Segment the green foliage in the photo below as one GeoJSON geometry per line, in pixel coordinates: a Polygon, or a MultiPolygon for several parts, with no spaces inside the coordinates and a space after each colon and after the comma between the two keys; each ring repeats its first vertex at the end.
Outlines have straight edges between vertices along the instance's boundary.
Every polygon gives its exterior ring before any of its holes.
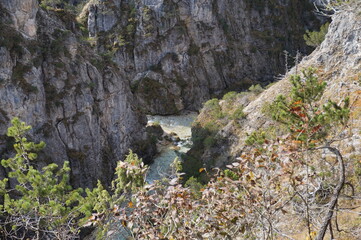
{"type": "MultiPolygon", "coordinates": [[[[123,2],[120,10],[122,18],[125,21],[116,26],[109,31],[105,32],[98,32],[96,37],[88,39],[92,46],[101,46],[105,48],[100,52],[107,52],[111,53],[112,57],[119,50],[123,51],[127,51],[129,53],[133,52],[134,47],[135,35],[137,29],[138,21],[137,9],[134,4],[135,3],[129,2],[129,3],[123,2]]],[[[109,8],[117,8],[112,1],[108,1],[104,3],[109,8]]]]}
{"type": "Polygon", "coordinates": [[[104,223],[104,219],[108,220],[111,214],[111,210],[114,206],[114,203],[112,197],[108,191],[103,186],[98,180],[97,187],[91,190],[86,188],[86,196],[80,205],[82,211],[88,215],[93,215],[92,217],[87,219],[83,219],[80,223],[84,226],[94,225],[99,227],[97,234],[97,239],[102,239],[108,229],[108,224],[104,223]]]}
{"type": "Polygon", "coordinates": [[[141,159],[135,154],[130,150],[130,151],[126,158],[124,162],[119,161],[116,169],[116,173],[117,178],[112,182],[112,187],[115,194],[118,195],[124,192],[130,193],[138,191],[140,187],[144,186],[145,180],[145,173],[147,169],[141,159]]]}
{"type": "Polygon", "coordinates": [[[323,41],[325,38],[325,36],[327,33],[329,25],[329,23],[325,23],[325,24],[321,26],[320,31],[309,31],[307,30],[303,37],[306,42],[307,45],[309,46],[316,47],[320,45],[323,41]]]}
{"type": "Polygon", "coordinates": [[[27,82],[24,76],[29,72],[31,71],[32,67],[29,65],[25,65],[19,62],[18,62],[14,68],[13,67],[12,79],[24,92],[28,94],[31,93],[35,93],[38,91],[37,87],[27,82]]]}
{"type": "Polygon", "coordinates": [[[237,97],[238,93],[233,91],[227,93],[223,96],[222,100],[229,102],[234,101],[237,97]]]}
{"type": "Polygon", "coordinates": [[[204,110],[211,118],[218,119],[223,117],[223,116],[221,108],[219,104],[219,100],[217,98],[213,98],[213,99],[207,101],[204,105],[204,110]]]}
{"type": "Polygon", "coordinates": [[[243,108],[244,109],[242,105],[238,107],[232,112],[234,113],[231,113],[230,119],[234,120],[241,119],[245,118],[246,116],[247,115],[243,112],[243,108]]]}
{"type": "Polygon", "coordinates": [[[255,84],[257,85],[252,85],[249,89],[249,91],[257,95],[263,92],[264,90],[260,84],[255,84]]]}
{"type": "Polygon", "coordinates": [[[34,236],[38,239],[48,237],[55,239],[72,239],[78,232],[80,227],[76,220],[85,216],[79,207],[83,199],[81,195],[82,189],[73,189],[69,184],[69,163],[65,162],[62,168],[58,168],[57,164],[50,164],[39,170],[33,167],[31,163],[35,161],[37,157],[37,152],[41,150],[45,147],[45,143],[41,142],[37,144],[28,140],[25,135],[32,128],[16,118],[11,121],[12,125],[8,130],[7,135],[15,139],[14,147],[16,154],[14,157],[1,161],[1,165],[9,170],[8,177],[0,181],[0,191],[4,197],[4,201],[0,208],[2,215],[6,218],[6,222],[1,222],[1,228],[7,237],[34,236]],[[16,183],[15,188],[9,188],[8,183],[10,180],[16,183]]]}
{"type": "Polygon", "coordinates": [[[334,102],[329,100],[325,105],[321,106],[318,102],[322,96],[326,85],[326,83],[319,80],[316,74],[316,69],[310,68],[302,71],[303,77],[297,75],[291,76],[292,89],[291,94],[289,99],[280,94],[270,106],[270,111],[274,120],[286,125],[295,138],[307,144],[322,139],[328,135],[330,128],[334,127],[335,124],[344,124],[347,122],[349,114],[349,100],[347,97],[344,102],[342,107],[334,102]]]}
{"type": "MultiPolygon", "coordinates": [[[[1,28],[0,35],[0,46],[4,46],[5,47],[9,50],[14,52],[18,55],[22,55],[23,51],[22,43],[26,42],[23,37],[18,31],[14,31],[8,24],[7,25],[0,14],[0,21],[1,19],[0,26],[0,30],[1,28]]],[[[0,11],[4,11],[4,10],[0,8],[0,11]]]]}
{"type": "Polygon", "coordinates": [[[157,62],[159,63],[150,66],[149,69],[152,71],[156,72],[161,73],[163,72],[162,67],[162,66],[161,62],[157,62]]]}
{"type": "MultiPolygon", "coordinates": [[[[218,133],[220,129],[230,123],[236,125],[237,125],[240,120],[245,118],[247,116],[243,111],[243,107],[239,100],[243,95],[243,93],[229,92],[223,96],[222,100],[214,98],[206,102],[198,119],[192,129],[192,133],[193,149],[197,149],[190,154],[195,154],[197,155],[188,159],[190,164],[187,164],[195,167],[193,168],[189,167],[185,167],[185,171],[188,175],[195,176],[199,175],[196,161],[198,161],[204,150],[215,146],[225,140],[218,133]],[[197,175],[193,175],[194,172],[197,175]]],[[[210,161],[207,167],[212,165],[210,161]]]]}
{"type": "Polygon", "coordinates": [[[174,174],[175,175],[181,172],[183,168],[181,160],[177,157],[176,157],[172,163],[171,166],[171,168],[174,174]]]}
{"type": "MultiPolygon", "coordinates": [[[[217,121],[224,120],[228,119],[233,120],[241,119],[245,117],[245,115],[243,111],[243,106],[239,104],[238,105],[235,101],[238,96],[239,95],[235,92],[229,92],[223,96],[222,100],[226,101],[225,102],[221,108],[220,101],[216,98],[214,98],[208,101],[204,104],[203,112],[208,116],[207,119],[208,119],[207,123],[211,123],[215,124],[217,121]]],[[[223,125],[219,121],[218,125],[223,125]]]]}
{"type": "Polygon", "coordinates": [[[200,199],[202,195],[201,190],[204,186],[199,182],[198,182],[196,178],[192,176],[186,181],[185,186],[185,187],[189,188],[191,192],[193,197],[197,199],[200,199]]]}
{"type": "MultiPolygon", "coordinates": [[[[0,222],[0,232],[9,238],[54,239],[64,240],[77,238],[81,227],[95,225],[99,227],[97,238],[102,240],[114,224],[121,224],[115,217],[113,210],[125,202],[132,202],[131,195],[141,190],[145,182],[145,177],[147,169],[137,155],[130,151],[124,162],[119,162],[115,172],[116,177],[112,182],[112,194],[98,181],[97,187],[91,190],[86,188],[85,195],[83,189],[73,189],[69,183],[69,176],[70,170],[69,163],[65,162],[61,169],[54,163],[46,166],[39,170],[33,167],[38,152],[46,147],[44,142],[36,143],[29,141],[26,137],[27,132],[32,128],[16,118],[11,121],[12,125],[8,130],[7,135],[15,140],[14,148],[17,153],[14,157],[1,161],[2,166],[8,169],[8,176],[0,181],[0,192],[3,197],[2,205],[0,205],[0,212],[3,217],[0,222]],[[15,188],[10,188],[9,184],[11,180],[11,187],[15,184],[15,188]]],[[[175,168],[180,169],[180,162],[175,162],[175,168]]]]}
{"type": "Polygon", "coordinates": [[[67,30],[55,29],[52,35],[54,39],[51,41],[50,45],[45,47],[47,49],[43,49],[47,52],[51,52],[49,53],[55,58],[57,58],[59,56],[59,52],[64,52],[65,55],[69,55],[69,53],[66,47],[65,43],[70,33],[71,32],[67,30]]]}
{"type": "Polygon", "coordinates": [[[152,124],[152,126],[156,126],[159,127],[160,126],[160,122],[158,121],[154,121],[152,124]]]}
{"type": "Polygon", "coordinates": [[[239,175],[235,172],[229,169],[225,169],[227,170],[224,170],[224,176],[229,178],[235,181],[239,179],[239,175]]]}
{"type": "Polygon", "coordinates": [[[77,5],[79,6],[72,5],[69,1],[63,0],[40,0],[40,2],[39,6],[44,9],[52,11],[66,10],[65,11],[74,15],[79,14],[81,11],[85,3],[85,1],[84,1],[77,5]]]}
{"type": "Polygon", "coordinates": [[[245,141],[246,144],[249,145],[261,145],[265,143],[267,138],[266,136],[266,132],[262,131],[255,131],[248,135],[245,141]]]}
{"type": "Polygon", "coordinates": [[[83,211],[88,213],[93,210],[93,217],[88,221],[86,225],[94,225],[98,227],[97,232],[97,239],[103,239],[114,226],[119,226],[123,224],[115,217],[116,209],[125,203],[132,205],[132,194],[142,190],[145,183],[145,179],[147,168],[139,157],[130,150],[124,162],[119,161],[115,170],[116,178],[111,182],[112,189],[111,193],[103,187],[99,181],[97,187],[92,190],[86,189],[86,195],[87,195],[83,204],[83,211]]]}
{"type": "Polygon", "coordinates": [[[39,5],[41,5],[39,6],[45,9],[48,9],[59,8],[60,6],[65,4],[65,1],[61,0],[41,0],[39,5]]]}
{"type": "Polygon", "coordinates": [[[126,30],[128,35],[133,35],[134,34],[136,29],[135,30],[135,25],[131,23],[127,25],[126,30]]]}
{"type": "MultiPolygon", "coordinates": [[[[128,204],[124,204],[114,215],[128,229],[132,239],[183,239],[185,236],[190,239],[206,238],[211,239],[257,239],[261,236],[272,239],[283,237],[282,228],[277,227],[284,224],[283,219],[297,218],[297,222],[304,220],[310,226],[309,233],[309,239],[314,235],[313,229],[318,229],[318,223],[322,221],[320,211],[329,210],[330,203],[329,199],[333,189],[332,180],[335,166],[328,164],[320,167],[315,164],[320,159],[320,155],[310,156],[315,158],[306,162],[301,146],[294,143],[299,139],[299,133],[307,132],[317,123],[322,125],[305,137],[310,140],[315,138],[317,132],[326,130],[327,126],[340,123],[345,124],[348,118],[348,99],[342,107],[330,101],[322,107],[320,103],[321,97],[325,88],[325,84],[317,79],[314,68],[303,71],[303,76],[293,76],[291,80],[293,88],[290,96],[280,96],[269,108],[276,120],[289,127],[290,133],[272,140],[266,140],[267,131],[260,131],[252,133],[249,137],[250,144],[259,144],[262,148],[245,148],[235,162],[227,166],[228,169],[222,172],[204,186],[193,177],[189,178],[184,187],[179,182],[180,174],[174,179],[160,183],[150,184],[143,188],[136,187],[128,204]],[[320,183],[320,187],[315,186],[316,181],[320,183]],[[326,177],[329,182],[325,182],[326,177]]],[[[211,136],[219,125],[216,121],[207,119],[201,123],[197,122],[192,131],[200,139],[194,139],[195,144],[205,144],[207,137],[211,136]]],[[[207,117],[212,116],[209,112],[215,112],[216,117],[220,112],[225,116],[224,108],[218,99],[213,99],[205,104],[207,117]]],[[[202,162],[188,156],[183,160],[189,163],[184,165],[185,170],[191,166],[191,171],[204,172],[204,167],[202,162]]],[[[235,97],[233,92],[224,97],[223,101],[234,101],[235,97]]],[[[306,141],[309,147],[313,147],[310,141],[306,141]]],[[[120,185],[119,189],[124,189],[124,185],[120,185]]],[[[193,152],[198,149],[192,148],[193,152]]]]}
{"type": "Polygon", "coordinates": [[[209,148],[215,145],[217,141],[215,137],[211,135],[212,136],[207,136],[203,141],[203,145],[208,148],[209,148]]]}

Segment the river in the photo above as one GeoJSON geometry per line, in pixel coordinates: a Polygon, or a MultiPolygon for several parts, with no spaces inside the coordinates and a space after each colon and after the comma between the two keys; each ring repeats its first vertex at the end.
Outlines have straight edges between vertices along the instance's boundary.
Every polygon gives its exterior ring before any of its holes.
{"type": "Polygon", "coordinates": [[[171,169],[170,165],[174,160],[181,153],[186,153],[190,149],[191,145],[191,126],[197,115],[197,112],[190,112],[188,111],[176,116],[148,116],[148,124],[152,124],[157,123],[161,126],[165,133],[170,135],[175,133],[179,138],[180,140],[176,142],[174,141],[167,145],[163,146],[160,144],[158,144],[158,149],[159,153],[155,156],[154,161],[150,166],[146,178],[147,182],[151,183],[156,180],[169,176],[171,169]]]}

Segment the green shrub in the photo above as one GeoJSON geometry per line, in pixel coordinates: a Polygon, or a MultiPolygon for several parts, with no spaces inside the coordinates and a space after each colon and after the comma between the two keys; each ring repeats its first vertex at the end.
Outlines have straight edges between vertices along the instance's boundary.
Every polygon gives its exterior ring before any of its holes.
{"type": "Polygon", "coordinates": [[[73,14],[71,15],[76,15],[80,13],[85,4],[85,1],[82,2],[76,5],[74,5],[70,3],[67,3],[70,1],[62,0],[40,0],[40,2],[39,6],[44,9],[47,10],[53,11],[64,10],[68,13],[73,14]]]}
{"type": "Polygon", "coordinates": [[[200,48],[194,43],[192,42],[189,47],[188,51],[188,55],[191,56],[196,55],[200,52],[200,48]]]}
{"type": "Polygon", "coordinates": [[[127,34],[129,35],[133,35],[134,34],[136,29],[134,24],[128,24],[126,28],[127,34]]]}
{"type": "Polygon", "coordinates": [[[24,76],[26,74],[31,71],[32,67],[33,66],[27,65],[25,65],[19,62],[18,62],[14,68],[13,67],[12,79],[26,94],[33,93],[39,92],[38,91],[37,87],[27,82],[24,76]]]}
{"type": "Polygon", "coordinates": [[[306,42],[307,45],[309,46],[316,47],[320,45],[323,41],[325,39],[325,35],[326,35],[328,31],[329,23],[325,23],[327,24],[322,25],[320,29],[320,31],[312,31],[312,32],[307,30],[303,37],[306,42]]]}
{"type": "Polygon", "coordinates": [[[209,122],[204,125],[204,129],[209,133],[211,134],[215,134],[220,128],[219,124],[216,123],[212,121],[209,122]]]}
{"type": "Polygon", "coordinates": [[[316,73],[316,69],[312,68],[309,68],[302,71],[302,77],[299,75],[295,75],[291,76],[292,89],[290,99],[280,94],[270,106],[273,119],[280,123],[289,127],[291,133],[298,137],[295,138],[304,143],[313,145],[312,140],[317,140],[322,139],[327,136],[328,130],[332,128],[334,124],[343,124],[348,121],[349,115],[349,97],[344,100],[343,107],[330,100],[325,104],[317,109],[313,104],[320,100],[326,87],[326,82],[320,81],[316,73]]]}
{"type": "Polygon", "coordinates": [[[215,145],[217,141],[215,137],[213,136],[209,136],[205,138],[203,142],[204,146],[208,148],[209,148],[215,145]]]}
{"type": "Polygon", "coordinates": [[[264,90],[260,84],[255,84],[257,85],[252,85],[249,89],[249,91],[257,95],[263,92],[264,90]]]}
{"type": "Polygon", "coordinates": [[[189,188],[191,192],[193,197],[197,199],[201,198],[202,194],[201,190],[204,186],[199,182],[198,182],[196,178],[192,176],[186,182],[184,186],[189,188]]]}
{"type": "Polygon", "coordinates": [[[242,119],[246,117],[246,115],[243,111],[243,106],[239,106],[231,115],[230,118],[233,120],[242,119]]]}
{"type": "Polygon", "coordinates": [[[246,144],[249,145],[253,145],[257,144],[261,145],[261,144],[265,143],[266,139],[266,133],[263,131],[255,131],[248,135],[245,141],[246,144]]]}
{"type": "Polygon", "coordinates": [[[154,121],[152,124],[152,126],[160,126],[160,122],[158,121],[154,121]]]}
{"type": "Polygon", "coordinates": [[[213,99],[207,101],[204,105],[204,111],[205,111],[215,120],[222,118],[223,116],[221,108],[219,104],[219,100],[217,98],[213,98],[213,99]]]}
{"type": "Polygon", "coordinates": [[[14,157],[1,161],[1,165],[9,170],[8,176],[0,181],[0,194],[5,197],[3,203],[0,207],[0,212],[2,216],[6,216],[6,222],[0,221],[0,232],[4,233],[11,238],[21,239],[25,235],[35,239],[72,239],[77,235],[80,228],[80,219],[85,216],[90,216],[85,212],[88,212],[81,203],[84,199],[81,195],[83,189],[72,189],[69,183],[69,163],[65,162],[62,168],[53,163],[46,166],[39,170],[31,166],[37,157],[37,152],[45,148],[45,143],[41,142],[37,144],[26,139],[26,133],[32,128],[16,118],[11,121],[12,125],[8,130],[7,135],[15,140],[14,148],[17,154],[14,157]],[[11,178],[15,181],[15,187],[7,185],[11,178]]]}
{"type": "Polygon", "coordinates": [[[223,96],[222,100],[229,102],[230,102],[236,99],[237,95],[237,92],[232,91],[227,93],[223,96]]]}
{"type": "MultiPolygon", "coordinates": [[[[12,126],[8,128],[7,136],[14,138],[14,149],[16,153],[14,157],[1,161],[1,166],[7,169],[7,176],[0,181],[0,196],[2,196],[0,208],[0,236],[10,239],[31,239],[60,239],[65,240],[78,239],[80,228],[84,226],[98,226],[97,233],[97,239],[104,239],[105,234],[109,232],[110,227],[116,224],[121,225],[120,221],[114,221],[114,208],[126,202],[130,204],[132,194],[139,191],[145,183],[145,173],[147,169],[137,155],[131,151],[123,162],[119,161],[115,170],[116,178],[111,182],[112,194],[98,181],[97,187],[92,190],[86,189],[85,194],[82,188],[73,189],[69,182],[69,175],[70,171],[69,162],[65,162],[62,168],[53,163],[46,166],[39,170],[34,167],[37,157],[37,153],[45,148],[45,142],[36,143],[28,141],[26,135],[31,128],[17,118],[11,120],[12,126]]],[[[75,151],[68,151],[69,156],[78,160],[80,158],[84,160],[86,156],[82,153],[75,151]]]]}
{"type": "Polygon", "coordinates": [[[224,176],[236,181],[237,180],[239,180],[239,177],[237,173],[236,172],[229,169],[225,169],[227,170],[224,170],[224,176]]]}

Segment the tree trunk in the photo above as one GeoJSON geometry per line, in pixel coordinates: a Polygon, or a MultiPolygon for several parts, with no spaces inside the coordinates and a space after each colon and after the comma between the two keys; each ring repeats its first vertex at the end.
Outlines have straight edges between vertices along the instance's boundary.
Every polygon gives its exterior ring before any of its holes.
{"type": "Polygon", "coordinates": [[[338,149],[328,146],[320,148],[323,149],[327,149],[336,155],[339,166],[339,180],[330,201],[328,211],[323,221],[320,229],[316,238],[316,240],[323,240],[328,227],[332,218],[334,211],[336,205],[341,191],[344,185],[345,181],[345,169],[342,155],[341,154],[338,149]]]}

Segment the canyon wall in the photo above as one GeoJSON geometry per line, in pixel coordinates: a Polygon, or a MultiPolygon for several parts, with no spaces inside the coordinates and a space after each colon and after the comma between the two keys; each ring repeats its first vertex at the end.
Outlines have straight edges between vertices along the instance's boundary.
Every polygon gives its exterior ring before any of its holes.
{"type": "Polygon", "coordinates": [[[71,179],[73,186],[92,187],[98,178],[106,183],[110,182],[117,161],[122,160],[127,152],[131,148],[149,161],[154,151],[154,146],[150,143],[145,131],[146,119],[145,115],[140,112],[129,87],[129,83],[121,74],[118,68],[97,54],[88,46],[82,42],[73,18],[64,11],[47,12],[39,8],[37,2],[32,0],[20,1],[9,1],[1,0],[0,67],[0,106],[1,158],[7,156],[6,152],[11,142],[4,135],[10,123],[10,119],[17,116],[23,121],[32,126],[31,138],[36,141],[44,140],[47,146],[39,156],[39,161],[34,164],[40,167],[51,162],[61,164],[66,160],[70,161],[70,165],[72,170],[71,179]]]}
{"type": "MultiPolygon", "coordinates": [[[[89,1],[82,14],[83,21],[87,26],[90,36],[97,41],[98,48],[112,55],[114,60],[123,71],[125,76],[131,83],[131,88],[146,113],[153,114],[174,114],[183,109],[198,110],[203,102],[228,90],[241,90],[259,82],[268,83],[274,81],[275,76],[285,72],[286,64],[284,50],[291,56],[295,56],[297,51],[306,55],[310,50],[304,45],[303,36],[306,29],[318,28],[319,22],[313,11],[315,7],[308,1],[281,0],[271,1],[235,0],[228,1],[206,0],[152,0],[130,1],[112,0],[114,1],[89,1]]],[[[292,64],[293,59],[289,56],[288,64],[292,64]]]]}

